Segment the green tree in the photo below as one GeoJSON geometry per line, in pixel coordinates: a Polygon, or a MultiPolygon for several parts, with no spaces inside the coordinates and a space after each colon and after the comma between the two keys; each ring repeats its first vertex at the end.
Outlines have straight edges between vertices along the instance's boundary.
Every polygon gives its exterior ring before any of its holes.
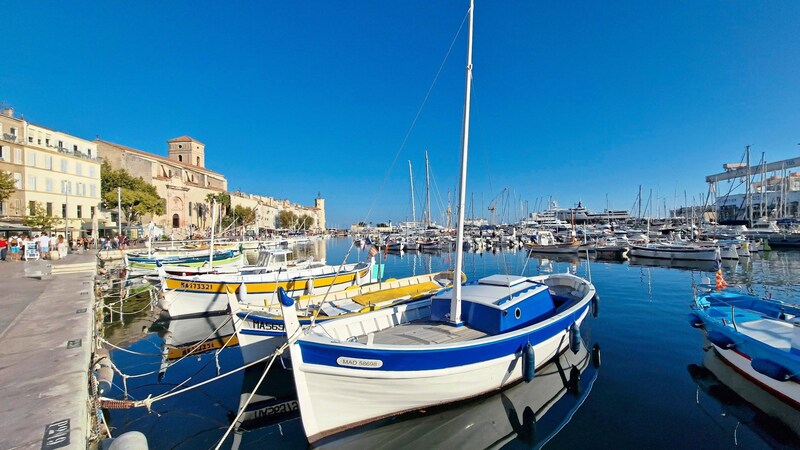
{"type": "Polygon", "coordinates": [[[58,219],[47,214],[46,209],[42,206],[41,202],[36,202],[34,206],[34,211],[33,215],[26,215],[23,220],[25,225],[39,231],[47,231],[52,230],[58,219]]]}
{"type": "Polygon", "coordinates": [[[16,190],[13,175],[4,171],[0,171],[0,202],[7,200],[16,190]]]}
{"type": "Polygon", "coordinates": [[[278,213],[277,227],[281,228],[285,228],[289,229],[294,228],[296,224],[298,219],[297,215],[291,211],[283,210],[278,213]]]}
{"type": "Polygon", "coordinates": [[[104,161],[101,167],[101,194],[106,208],[114,210],[117,205],[117,187],[121,187],[121,208],[128,222],[138,222],[142,216],[147,214],[160,215],[165,213],[164,201],[159,195],[154,185],[147,184],[141,177],[133,177],[126,171],[122,169],[113,169],[108,162],[104,161]]]}
{"type": "Polygon", "coordinates": [[[229,215],[231,212],[231,199],[230,195],[226,192],[220,192],[215,194],[213,193],[208,193],[206,196],[206,200],[209,206],[209,212],[214,200],[216,200],[220,213],[223,217],[229,215]]]}
{"type": "Polygon", "coordinates": [[[309,230],[314,224],[314,218],[309,215],[305,214],[304,214],[298,218],[298,228],[302,230],[309,230]]]}

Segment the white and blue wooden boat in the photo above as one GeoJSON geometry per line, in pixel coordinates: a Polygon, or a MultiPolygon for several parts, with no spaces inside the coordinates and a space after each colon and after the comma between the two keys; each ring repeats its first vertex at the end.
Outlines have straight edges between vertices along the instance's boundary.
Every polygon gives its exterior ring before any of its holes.
{"type": "Polygon", "coordinates": [[[579,326],[591,308],[596,289],[587,281],[568,273],[530,278],[500,275],[489,276],[463,287],[460,304],[464,305],[460,327],[449,320],[450,305],[454,290],[423,300],[356,316],[319,323],[310,329],[301,330],[292,297],[282,296],[287,332],[291,338],[290,352],[304,427],[310,442],[359,425],[393,415],[466,399],[509,387],[524,378],[530,381],[537,369],[579,340],[579,326]]]}
{"type": "Polygon", "coordinates": [[[226,250],[214,252],[213,259],[208,250],[201,252],[194,252],[182,255],[175,255],[171,254],[165,255],[156,254],[150,255],[142,255],[124,254],[124,260],[126,265],[130,270],[135,271],[155,272],[160,265],[195,267],[203,267],[213,264],[213,267],[222,267],[230,265],[242,265],[243,258],[241,253],[235,250],[226,250]]]}
{"type": "MultiPolygon", "coordinates": [[[[310,296],[306,295],[296,297],[295,303],[301,325],[307,326],[315,322],[320,323],[339,317],[359,314],[393,306],[399,304],[430,297],[452,285],[453,273],[448,271],[426,274],[374,283],[339,291],[310,296]]],[[[244,363],[248,363],[256,361],[269,355],[286,342],[286,332],[279,301],[272,304],[242,304],[235,295],[236,285],[227,290],[230,311],[244,363]]],[[[462,282],[466,282],[466,277],[462,275],[462,282]]]]}
{"type": "Polygon", "coordinates": [[[800,409],[800,307],[736,292],[721,291],[698,295],[692,307],[694,311],[690,315],[690,323],[703,331],[707,339],[725,361],[738,372],[787,404],[800,409]]]}
{"type": "MultiPolygon", "coordinates": [[[[524,379],[530,382],[536,371],[572,345],[576,352],[580,344],[579,326],[590,310],[596,289],[589,281],[570,274],[555,274],[535,277],[492,275],[463,286],[459,283],[431,298],[301,328],[293,299],[281,291],[280,297],[303,424],[308,440],[312,443],[326,436],[386,417],[470,398],[507,388],[524,379]]],[[[472,62],[473,4],[471,0],[469,15],[469,31],[467,60],[456,245],[455,273],[462,272],[472,62]]]]}

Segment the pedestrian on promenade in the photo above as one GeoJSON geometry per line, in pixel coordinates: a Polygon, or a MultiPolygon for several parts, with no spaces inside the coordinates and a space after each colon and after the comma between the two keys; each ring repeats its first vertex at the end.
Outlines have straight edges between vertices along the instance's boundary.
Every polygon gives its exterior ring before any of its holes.
{"type": "Polygon", "coordinates": [[[8,242],[5,236],[0,236],[0,261],[6,261],[8,242]]]}
{"type": "Polygon", "coordinates": [[[10,259],[13,261],[18,261],[20,258],[20,250],[19,243],[22,239],[15,235],[9,240],[10,254],[10,259]]]}
{"type": "Polygon", "coordinates": [[[57,248],[56,246],[60,258],[64,258],[67,256],[68,252],[68,247],[62,235],[58,236],[57,244],[57,248]]]}
{"type": "Polygon", "coordinates": [[[50,244],[50,239],[45,231],[38,237],[38,245],[40,254],[43,259],[48,255],[49,251],[50,244]]]}

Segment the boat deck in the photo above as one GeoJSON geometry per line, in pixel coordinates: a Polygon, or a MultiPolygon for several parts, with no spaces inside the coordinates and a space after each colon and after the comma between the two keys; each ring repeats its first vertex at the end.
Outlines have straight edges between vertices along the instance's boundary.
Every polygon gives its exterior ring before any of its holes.
{"type": "Polygon", "coordinates": [[[751,338],[759,341],[774,348],[789,352],[791,349],[791,342],[793,331],[793,325],[784,321],[768,319],[759,319],[736,324],[739,332],[751,338]]]}
{"type": "Polygon", "coordinates": [[[415,345],[424,344],[428,345],[460,342],[478,339],[488,335],[485,333],[466,326],[457,327],[439,322],[427,321],[420,321],[397,326],[367,335],[363,335],[358,338],[358,342],[388,345],[415,345]]]}
{"type": "MultiPolygon", "coordinates": [[[[455,343],[478,339],[488,336],[487,333],[471,328],[467,325],[456,327],[452,325],[440,322],[426,320],[417,321],[396,325],[376,332],[358,336],[357,341],[363,344],[401,345],[428,345],[455,343]]],[[[559,297],[574,300],[579,299],[569,286],[559,286],[549,286],[549,291],[554,298],[559,297]]]]}

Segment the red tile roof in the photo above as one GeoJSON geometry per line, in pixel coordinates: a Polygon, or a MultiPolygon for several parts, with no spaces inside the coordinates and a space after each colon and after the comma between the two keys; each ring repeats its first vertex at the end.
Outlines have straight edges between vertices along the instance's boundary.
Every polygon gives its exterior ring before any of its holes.
{"type": "Polygon", "coordinates": [[[203,143],[192,138],[189,136],[185,135],[179,137],[168,140],[168,142],[195,142],[199,144],[204,145],[203,143]]]}

